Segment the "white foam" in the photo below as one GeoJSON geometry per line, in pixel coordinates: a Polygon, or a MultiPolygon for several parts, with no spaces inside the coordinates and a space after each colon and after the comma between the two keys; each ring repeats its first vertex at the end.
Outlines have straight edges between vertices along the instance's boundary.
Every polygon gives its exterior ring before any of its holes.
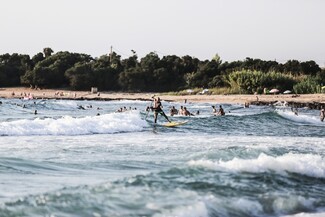
{"type": "Polygon", "coordinates": [[[275,213],[288,213],[291,211],[296,210],[303,207],[306,208],[311,208],[313,207],[313,203],[315,203],[315,199],[307,198],[301,196],[295,195],[288,195],[290,196],[276,198],[272,205],[273,209],[274,209],[275,213]]]}
{"type": "Polygon", "coordinates": [[[279,115],[287,119],[297,122],[310,124],[319,125],[325,126],[324,123],[325,122],[321,122],[319,116],[313,116],[309,114],[306,114],[298,113],[298,115],[295,115],[292,111],[284,110],[275,110],[279,115]]]}
{"type": "Polygon", "coordinates": [[[50,100],[46,101],[47,103],[56,104],[62,106],[71,107],[76,108],[78,104],[78,101],[68,100],[50,100]]]}
{"type": "Polygon", "coordinates": [[[199,166],[204,167],[209,169],[224,170],[235,172],[248,172],[259,173],[271,171],[284,175],[289,172],[297,173],[313,177],[318,177],[325,178],[325,160],[322,156],[310,154],[296,154],[290,153],[280,156],[275,157],[266,155],[267,154],[261,153],[258,158],[254,159],[241,159],[235,158],[229,161],[221,161],[215,162],[208,160],[204,160],[190,161],[188,164],[191,166],[199,166]]]}
{"type": "Polygon", "coordinates": [[[257,201],[253,201],[243,198],[238,198],[240,199],[233,200],[231,203],[233,207],[236,207],[236,209],[244,211],[247,213],[250,213],[254,215],[252,216],[257,216],[261,215],[262,212],[263,214],[263,208],[261,204],[257,201]]]}
{"type": "Polygon", "coordinates": [[[214,117],[211,112],[211,114],[202,114],[196,115],[195,111],[194,113],[191,113],[195,115],[193,116],[189,116],[179,115],[179,114],[171,116],[172,115],[167,114],[167,116],[174,118],[188,119],[199,118],[203,118],[214,117]]]}
{"type": "Polygon", "coordinates": [[[207,217],[208,215],[208,211],[204,203],[200,201],[194,204],[185,206],[181,206],[171,210],[165,211],[164,213],[160,214],[155,214],[154,217],[207,217]]]}
{"type": "Polygon", "coordinates": [[[257,115],[266,114],[270,112],[268,109],[263,110],[249,109],[239,109],[241,110],[235,109],[237,110],[230,110],[230,114],[229,112],[226,112],[226,115],[233,116],[240,116],[238,117],[246,116],[250,116],[257,115]]]}
{"type": "Polygon", "coordinates": [[[137,112],[129,112],[125,113],[117,113],[107,114],[99,116],[90,116],[78,118],[67,116],[57,119],[50,118],[42,119],[37,118],[33,120],[24,119],[15,121],[8,122],[4,122],[0,123],[0,135],[18,136],[39,135],[76,135],[99,134],[106,134],[122,132],[126,132],[139,131],[143,130],[147,125],[146,121],[142,120],[140,114],[137,112]]]}
{"type": "Polygon", "coordinates": [[[315,213],[308,213],[302,212],[304,213],[293,214],[295,215],[287,215],[282,217],[323,217],[325,216],[325,212],[315,213]]]}

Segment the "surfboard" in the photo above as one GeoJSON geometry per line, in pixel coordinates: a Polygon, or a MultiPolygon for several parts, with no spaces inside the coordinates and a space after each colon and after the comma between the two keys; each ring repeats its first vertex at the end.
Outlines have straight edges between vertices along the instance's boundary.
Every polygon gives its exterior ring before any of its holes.
{"type": "Polygon", "coordinates": [[[162,126],[169,127],[174,127],[182,125],[187,123],[189,121],[183,121],[181,122],[169,122],[162,124],[162,126]]]}

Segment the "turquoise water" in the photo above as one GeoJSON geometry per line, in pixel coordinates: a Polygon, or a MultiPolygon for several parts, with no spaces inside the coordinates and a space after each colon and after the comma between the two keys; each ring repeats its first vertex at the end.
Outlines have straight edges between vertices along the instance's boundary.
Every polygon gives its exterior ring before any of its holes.
{"type": "MultiPolygon", "coordinates": [[[[319,111],[304,109],[299,109],[299,116],[294,115],[287,107],[252,106],[244,109],[242,105],[223,104],[227,116],[219,117],[212,116],[211,103],[187,103],[186,107],[194,114],[199,109],[200,115],[192,117],[175,116],[170,119],[177,121],[190,121],[185,125],[175,128],[167,128],[160,125],[166,121],[160,116],[157,125],[153,124],[152,112],[145,121],[147,113],[143,110],[151,103],[138,101],[102,101],[37,100],[31,101],[1,99],[0,112],[0,216],[185,216],[325,216],[325,123],[319,121],[319,111]],[[116,113],[117,108],[124,107],[138,108],[128,112],[116,113]],[[86,109],[77,109],[81,105],[86,109]]],[[[163,102],[165,112],[173,105],[177,108],[184,104],[163,102]]]]}

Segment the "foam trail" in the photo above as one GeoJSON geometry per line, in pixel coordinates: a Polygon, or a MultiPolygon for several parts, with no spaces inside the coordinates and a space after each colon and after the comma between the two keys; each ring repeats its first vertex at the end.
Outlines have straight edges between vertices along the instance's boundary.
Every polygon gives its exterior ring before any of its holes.
{"type": "Polygon", "coordinates": [[[36,118],[38,119],[30,120],[26,119],[8,122],[4,122],[0,123],[0,135],[17,136],[40,135],[76,135],[99,134],[106,134],[124,132],[140,131],[147,126],[146,121],[142,120],[140,114],[137,112],[129,112],[125,113],[117,113],[107,114],[99,116],[90,116],[79,118],[75,118],[70,116],[66,116],[58,119],[49,118],[43,119],[36,118]]]}
{"type": "Polygon", "coordinates": [[[58,100],[52,101],[53,100],[49,101],[44,101],[47,102],[43,104],[48,104],[50,106],[59,107],[57,108],[64,109],[76,109],[78,106],[78,102],[76,101],[66,101],[58,100]]]}
{"type": "Polygon", "coordinates": [[[296,115],[291,111],[286,111],[276,110],[277,113],[281,116],[287,119],[297,122],[311,124],[319,125],[323,125],[324,127],[324,123],[320,121],[319,116],[314,116],[298,113],[300,114],[296,115]]]}
{"type": "Polygon", "coordinates": [[[161,214],[155,214],[154,217],[165,217],[169,216],[186,217],[208,217],[208,212],[206,207],[204,203],[200,201],[195,204],[186,206],[181,206],[176,208],[172,210],[167,211],[161,214]]]}
{"type": "Polygon", "coordinates": [[[303,213],[305,212],[301,213],[292,215],[281,216],[284,217],[323,217],[325,216],[325,212],[315,213],[303,213]]]}
{"type": "Polygon", "coordinates": [[[191,161],[187,163],[191,166],[198,166],[208,168],[208,169],[223,170],[235,172],[244,172],[261,173],[271,171],[284,175],[288,172],[296,173],[305,175],[313,177],[325,178],[325,159],[319,155],[305,154],[294,154],[290,153],[280,156],[275,157],[266,155],[267,154],[261,153],[257,159],[241,159],[235,158],[229,161],[222,161],[214,162],[209,160],[205,160],[191,161]]]}

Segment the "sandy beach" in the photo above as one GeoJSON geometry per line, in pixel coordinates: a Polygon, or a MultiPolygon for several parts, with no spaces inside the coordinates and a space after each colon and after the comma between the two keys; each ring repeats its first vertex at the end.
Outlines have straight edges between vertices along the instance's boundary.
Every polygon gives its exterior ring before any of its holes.
{"type": "Polygon", "coordinates": [[[302,94],[298,95],[288,94],[266,95],[184,95],[180,96],[172,95],[168,95],[161,93],[134,93],[112,92],[104,92],[92,93],[89,91],[74,91],[66,90],[48,89],[38,90],[20,87],[12,88],[0,88],[0,97],[3,98],[29,98],[28,97],[36,99],[74,99],[97,100],[150,100],[153,95],[159,96],[162,100],[180,102],[201,102],[243,104],[247,102],[254,104],[264,104],[278,102],[276,101],[298,104],[325,104],[325,94],[302,94]]]}

